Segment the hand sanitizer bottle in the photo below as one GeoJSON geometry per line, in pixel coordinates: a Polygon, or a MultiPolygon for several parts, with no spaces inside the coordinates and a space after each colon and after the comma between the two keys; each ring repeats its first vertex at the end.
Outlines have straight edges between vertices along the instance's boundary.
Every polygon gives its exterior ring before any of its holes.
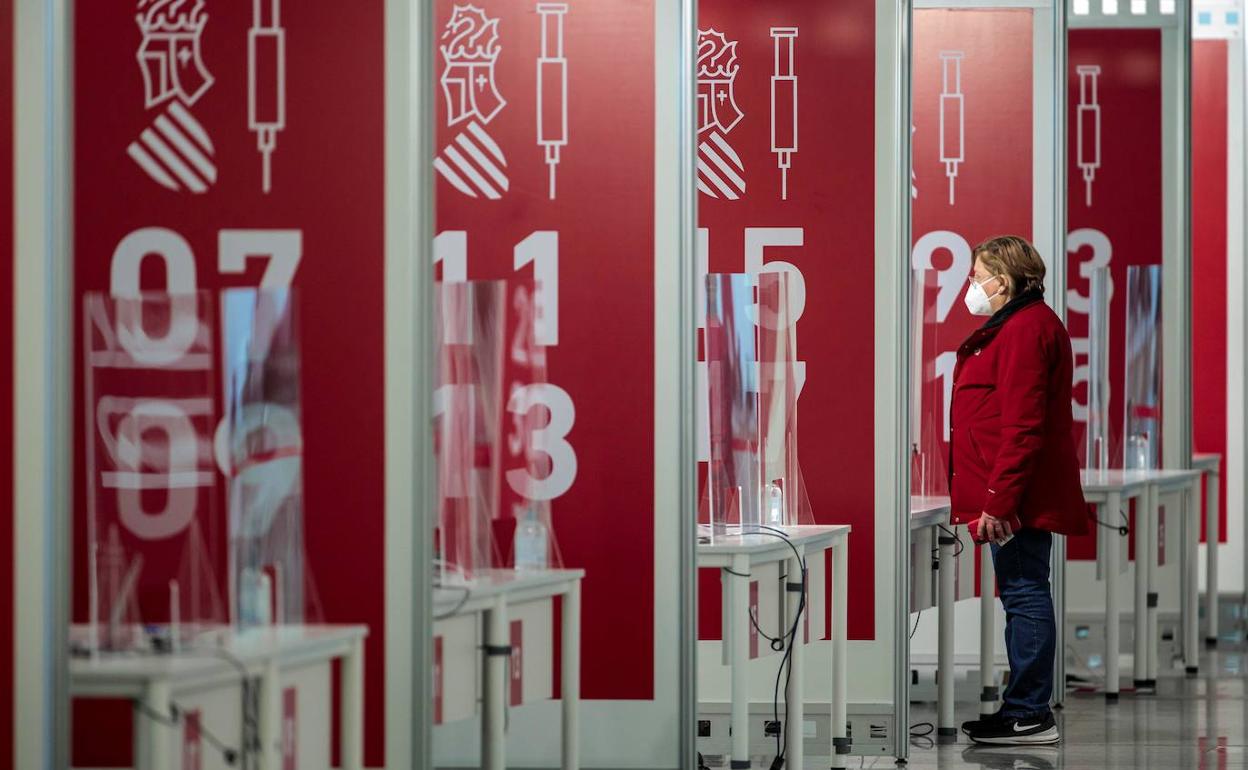
{"type": "Polygon", "coordinates": [[[776,482],[772,482],[767,485],[767,518],[769,526],[784,526],[783,496],[781,488],[776,482]]]}
{"type": "Polygon", "coordinates": [[[526,512],[524,519],[519,522],[516,528],[514,541],[515,567],[516,571],[525,571],[546,569],[548,565],[548,532],[544,523],[539,520],[536,509],[531,507],[526,512]]]}

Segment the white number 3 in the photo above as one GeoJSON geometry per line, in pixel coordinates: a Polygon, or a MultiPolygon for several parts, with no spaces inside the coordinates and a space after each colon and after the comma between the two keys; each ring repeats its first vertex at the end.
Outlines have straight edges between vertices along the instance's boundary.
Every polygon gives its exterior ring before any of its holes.
{"type": "Polygon", "coordinates": [[[549,410],[549,420],[545,426],[533,429],[530,438],[533,450],[548,456],[551,461],[551,473],[543,479],[536,479],[527,467],[508,470],[506,476],[509,486],[518,496],[537,501],[551,500],[564,494],[573,485],[577,472],[577,458],[573,448],[566,439],[575,422],[575,409],[572,399],[562,387],[548,383],[537,383],[523,386],[513,391],[508,403],[508,412],[526,417],[535,408],[541,406],[549,410]]]}

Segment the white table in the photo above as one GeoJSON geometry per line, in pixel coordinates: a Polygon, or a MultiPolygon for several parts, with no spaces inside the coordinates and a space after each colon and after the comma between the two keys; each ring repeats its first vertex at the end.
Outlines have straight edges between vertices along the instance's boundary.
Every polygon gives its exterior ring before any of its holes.
{"type": "MultiPolygon", "coordinates": [[[[937,737],[944,739],[958,736],[955,718],[954,623],[956,546],[959,538],[947,533],[955,531],[950,523],[951,505],[948,497],[911,496],[911,532],[933,527],[939,554],[939,589],[937,593],[938,628],[937,683],[937,737]]],[[[981,666],[981,685],[985,670],[990,687],[992,666],[981,666]]],[[[991,610],[992,593],[990,589],[982,602],[991,610]]],[[[982,637],[992,638],[990,631],[982,637]]],[[[991,627],[992,617],[989,613],[988,622],[991,627]]]]}
{"type": "MultiPolygon", "coordinates": [[[[1143,563],[1142,556],[1151,552],[1148,545],[1151,529],[1145,508],[1149,507],[1149,481],[1137,472],[1117,470],[1091,471],[1084,470],[1081,475],[1084,499],[1096,507],[1096,520],[1117,527],[1122,520],[1122,514],[1131,499],[1139,500],[1135,532],[1137,565],[1143,563]]],[[[1097,524],[1098,552],[1105,579],[1106,623],[1105,659],[1106,673],[1105,693],[1107,700],[1117,700],[1120,693],[1120,618],[1119,575],[1124,564],[1120,561],[1121,547],[1116,538],[1109,534],[1110,530],[1097,524]]],[[[1145,621],[1147,614],[1147,572],[1137,570],[1135,601],[1135,645],[1137,661],[1147,660],[1145,621]]],[[[1141,668],[1137,662],[1136,668],[1137,684],[1141,684],[1141,668]]]]}
{"type": "MultiPolygon", "coordinates": [[[[341,706],[341,766],[347,770],[361,770],[363,723],[363,643],[368,632],[365,626],[314,626],[292,625],[250,630],[241,634],[225,628],[216,634],[218,645],[168,654],[103,653],[94,658],[74,657],[69,661],[70,696],[92,698],[125,698],[138,703],[148,716],[134,719],[135,764],[136,770],[164,770],[174,753],[176,733],[170,706],[183,694],[238,684],[244,675],[259,682],[259,734],[261,770],[279,770],[282,766],[281,743],[282,701],[281,672],[286,669],[342,659],[341,706]],[[165,717],[159,723],[152,716],[165,717]]],[[[86,627],[76,627],[70,631],[73,638],[86,638],[86,627]]]]}
{"type": "Polygon", "coordinates": [[[1206,495],[1206,609],[1207,615],[1206,644],[1211,647],[1216,646],[1219,634],[1218,554],[1220,546],[1220,472],[1222,455],[1217,453],[1195,453],[1192,460],[1192,468],[1200,471],[1204,474],[1206,495]]]}
{"type": "MultiPolygon", "coordinates": [[[[832,767],[846,767],[850,744],[847,734],[847,635],[848,525],[832,526],[791,526],[773,528],[784,535],[756,533],[742,534],[740,528],[731,528],[729,534],[704,537],[710,530],[700,526],[697,559],[698,567],[720,568],[727,587],[727,632],[723,641],[729,651],[731,686],[731,770],[750,768],[748,711],[749,577],[755,566],[788,561],[788,575],[799,575],[808,556],[832,550],[831,697],[831,733],[834,751],[832,767]]],[[[804,645],[799,641],[791,649],[789,685],[785,696],[791,710],[786,715],[786,767],[803,768],[804,709],[803,690],[804,645]]],[[[786,591],[788,624],[796,617],[802,594],[799,582],[796,588],[786,591]]]]}
{"type": "Polygon", "coordinates": [[[1148,476],[1152,493],[1151,505],[1147,506],[1150,519],[1150,557],[1148,561],[1148,654],[1148,685],[1155,686],[1158,674],[1158,634],[1156,588],[1158,521],[1158,510],[1161,498],[1168,495],[1178,497],[1183,518],[1180,557],[1181,582],[1180,599],[1182,623],[1182,645],[1184,664],[1188,674],[1196,674],[1199,670],[1199,595],[1198,572],[1199,518],[1198,488],[1202,473],[1197,470],[1155,470],[1141,472],[1148,476]]]}
{"type": "Polygon", "coordinates": [[[433,610],[435,621],[476,614],[481,615],[484,632],[484,672],[482,710],[482,766],[484,770],[503,770],[506,766],[506,685],[508,681],[507,667],[511,652],[508,625],[508,607],[562,597],[561,638],[562,770],[578,770],[579,762],[580,628],[580,592],[584,571],[577,569],[552,569],[528,571],[495,570],[480,574],[461,587],[435,588],[433,610]]]}
{"type": "MultiPolygon", "coordinates": [[[[1155,688],[1158,674],[1157,574],[1160,528],[1159,511],[1162,497],[1178,496],[1182,537],[1180,553],[1182,628],[1182,648],[1187,673],[1198,673],[1198,583],[1197,578],[1199,523],[1196,493],[1201,473],[1195,470],[1164,470],[1127,470],[1083,471],[1082,476],[1085,500],[1098,505],[1098,518],[1105,522],[1103,512],[1109,511],[1109,523],[1120,521],[1118,512],[1128,499],[1138,499],[1134,535],[1136,553],[1133,680],[1136,688],[1155,688]]],[[[1116,699],[1119,687],[1118,664],[1119,607],[1118,602],[1119,546],[1100,548],[1106,580],[1107,627],[1106,632],[1106,693],[1110,700],[1116,699]]],[[[1055,611],[1061,618],[1065,610],[1064,596],[1058,594],[1055,611]]],[[[1108,545],[1112,541],[1098,537],[1108,545]]]]}

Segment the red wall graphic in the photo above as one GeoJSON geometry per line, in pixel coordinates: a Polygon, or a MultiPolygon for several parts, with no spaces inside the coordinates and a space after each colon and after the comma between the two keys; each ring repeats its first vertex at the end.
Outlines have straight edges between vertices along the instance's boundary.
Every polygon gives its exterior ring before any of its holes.
{"type": "Polygon", "coordinates": [[[913,92],[913,269],[924,272],[922,339],[922,382],[921,433],[916,434],[922,461],[911,475],[914,492],[947,495],[948,414],[957,347],[986,320],[971,315],[962,301],[973,266],[972,248],[988,237],[1005,234],[1032,236],[1032,13],[1028,10],[952,10],[920,9],[914,15],[913,92]]]}
{"type": "MultiPolygon", "coordinates": [[[[582,644],[617,664],[584,668],[581,694],[588,699],[649,699],[653,697],[654,520],[653,515],[653,134],[653,7],[651,3],[518,3],[489,0],[464,6],[441,0],[436,3],[437,67],[437,250],[443,280],[509,279],[508,313],[529,323],[547,370],[545,383],[504,383],[513,406],[527,400],[544,436],[546,468],[525,467],[524,457],[505,456],[501,519],[507,525],[530,504],[551,504],[554,531],[565,566],[585,569],[582,644]]],[[[508,440],[523,443],[524,420],[507,420],[508,440]]],[[[500,554],[511,552],[510,526],[498,526],[500,554]]]]}
{"type": "MultiPolygon", "coordinates": [[[[874,386],[873,382],[874,244],[874,4],[865,0],[829,4],[707,0],[699,5],[699,240],[705,249],[702,264],[711,272],[786,271],[802,291],[791,300],[798,328],[798,362],[805,362],[805,383],[800,393],[799,449],[808,494],[816,523],[851,523],[849,638],[874,639],[874,386]]],[[[700,575],[699,638],[720,638],[719,578],[713,570],[700,575]]]]}
{"type": "MultiPolygon", "coordinates": [[[[1068,117],[1068,324],[1075,352],[1075,413],[1078,446],[1083,453],[1086,399],[1089,269],[1108,265],[1111,276],[1110,328],[1110,464],[1121,468],[1125,363],[1125,284],[1128,265],[1160,264],[1162,227],[1161,156],[1161,38],[1158,30],[1087,30],[1069,32],[1068,117]],[[1084,122],[1079,121],[1081,103],[1084,122]],[[1099,111],[1099,122],[1091,116],[1099,111]]],[[[1069,538],[1070,559],[1095,559],[1096,527],[1086,536],[1069,538]]]]}
{"type": "MultiPolygon", "coordinates": [[[[1196,451],[1226,454],[1227,442],[1227,195],[1227,111],[1228,45],[1226,40],[1198,40],[1193,42],[1192,102],[1192,319],[1193,437],[1196,451]]],[[[1226,477],[1220,478],[1220,542],[1227,542],[1226,477]]],[[[1207,537],[1201,515],[1202,537],[1207,537]]]]}
{"type": "MultiPolygon", "coordinates": [[[[911,480],[914,494],[948,495],[949,415],[957,347],[986,320],[971,315],[962,301],[973,266],[972,248],[987,238],[1008,233],[1032,238],[1033,20],[1031,10],[966,10],[920,9],[914,13],[913,110],[912,268],[916,271],[916,291],[923,291],[922,320],[913,322],[922,336],[913,343],[920,354],[921,371],[914,372],[920,412],[912,417],[912,442],[917,450],[912,459],[911,480]]],[[[976,551],[973,592],[977,594],[980,551],[976,551]]]]}
{"type": "MultiPolygon", "coordinates": [[[[291,284],[299,291],[302,343],[303,452],[306,548],[325,621],[369,625],[366,658],[366,763],[383,763],[383,359],[383,4],[378,0],[350,3],[265,0],[257,5],[216,0],[135,0],[116,3],[75,2],[74,279],[77,302],[86,291],[115,291],[129,283],[151,291],[199,289],[213,292],[224,287],[291,284]],[[240,256],[222,248],[222,230],[259,230],[280,241],[281,254],[269,256],[272,244],[253,239],[240,256]],[[137,246],[127,261],[122,243],[137,246]]],[[[85,478],[82,368],[75,366],[75,620],[86,621],[86,490],[95,480],[85,478]]],[[[128,762],[129,740],[120,728],[114,741],[101,741],[103,719],[128,722],[128,710],[101,715],[99,705],[76,708],[75,764],[123,766],[128,762]]],[[[225,532],[224,496],[218,491],[217,530],[225,532]]],[[[224,596],[225,564],[217,563],[216,572],[224,596]]],[[[160,540],[148,541],[147,553],[159,552],[160,540]]],[[[197,435],[197,446],[210,445],[211,436],[197,435]]],[[[149,606],[149,621],[164,619],[149,606]]],[[[220,472],[202,462],[218,481],[220,472]]]]}

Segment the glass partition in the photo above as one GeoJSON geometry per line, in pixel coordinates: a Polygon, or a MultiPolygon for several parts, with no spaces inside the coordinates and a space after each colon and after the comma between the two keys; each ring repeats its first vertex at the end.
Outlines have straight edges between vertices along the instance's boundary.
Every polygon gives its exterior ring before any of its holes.
{"type": "Polygon", "coordinates": [[[1128,266],[1126,293],[1126,344],[1124,422],[1124,467],[1131,469],[1156,469],[1160,467],[1162,413],[1162,360],[1161,265],[1128,266]]]}
{"type": "Polygon", "coordinates": [[[435,455],[437,460],[439,513],[435,537],[435,560],[438,583],[445,585],[466,583],[501,562],[492,529],[500,513],[502,452],[503,376],[506,287],[502,280],[436,284],[435,296],[435,455]]]}
{"type": "Polygon", "coordinates": [[[147,294],[121,298],[90,291],[83,296],[83,342],[85,466],[87,485],[87,626],[75,628],[74,645],[91,653],[179,648],[206,630],[224,626],[229,620],[218,581],[225,558],[225,542],[210,439],[216,424],[215,396],[217,365],[213,333],[214,306],[207,292],[177,295],[147,294]]]}
{"type": "Polygon", "coordinates": [[[226,290],[221,295],[223,402],[226,446],[219,448],[227,472],[231,606],[235,624],[241,629],[322,621],[323,617],[305,546],[302,407],[299,327],[294,293],[290,288],[268,289],[243,288],[226,290]]]}

